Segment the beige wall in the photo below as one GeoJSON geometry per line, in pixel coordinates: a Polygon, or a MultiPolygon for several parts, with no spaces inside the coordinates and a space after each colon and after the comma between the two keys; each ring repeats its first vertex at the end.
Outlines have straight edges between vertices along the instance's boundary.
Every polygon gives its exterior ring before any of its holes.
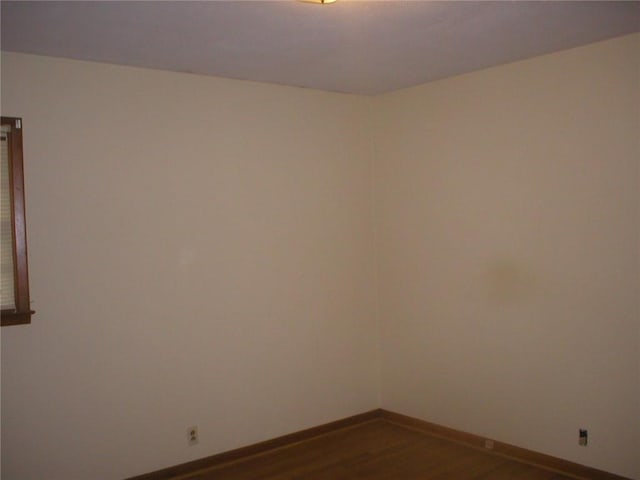
{"type": "Polygon", "coordinates": [[[639,177],[640,35],[636,35],[453,78],[380,97],[375,191],[379,254],[379,285],[382,334],[382,405],[386,408],[640,479],[640,328],[638,267],[640,182],[639,177]],[[589,448],[578,447],[578,428],[589,428],[589,448]]]}
{"type": "Polygon", "coordinates": [[[2,454],[4,479],[116,479],[194,459],[362,412],[377,407],[375,336],[370,331],[373,309],[369,139],[364,123],[367,98],[227,80],[15,54],[2,54],[2,115],[23,116],[32,297],[36,313],[31,326],[2,329],[2,454]],[[198,424],[200,445],[187,447],[186,428],[198,424]]]}
{"type": "Polygon", "coordinates": [[[31,283],[36,316],[31,326],[2,328],[2,461],[5,480],[116,479],[197,458],[380,406],[640,479],[639,446],[640,390],[639,234],[640,224],[639,66],[640,34],[371,98],[15,54],[2,55],[2,114],[24,117],[31,283]],[[186,426],[199,425],[200,445],[186,447],[186,426]],[[577,447],[577,428],[590,428],[590,447],[577,447]]]}

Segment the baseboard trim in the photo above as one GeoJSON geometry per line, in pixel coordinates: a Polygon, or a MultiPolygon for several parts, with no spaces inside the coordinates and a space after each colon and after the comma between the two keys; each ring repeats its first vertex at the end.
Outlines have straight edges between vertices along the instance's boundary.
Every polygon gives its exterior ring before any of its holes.
{"type": "Polygon", "coordinates": [[[385,421],[406,428],[418,431],[428,435],[444,439],[484,451],[490,454],[502,456],[580,480],[632,480],[608,472],[589,467],[566,460],[494,440],[492,449],[485,449],[485,437],[480,436],[382,409],[377,409],[254,444],[141,475],[129,478],[125,480],[176,480],[193,475],[198,472],[215,468],[231,462],[238,461],[276,449],[285,447],[342,429],[373,421],[385,421]]]}
{"type": "Polygon", "coordinates": [[[284,447],[320,436],[338,430],[362,424],[368,422],[378,420],[382,417],[382,410],[377,409],[328,423],[289,434],[240,448],[224,452],[142,475],[131,477],[125,480],[178,480],[181,476],[192,475],[198,471],[211,469],[231,462],[240,460],[276,449],[284,447]]]}
{"type": "Polygon", "coordinates": [[[493,449],[485,449],[485,442],[487,438],[400,414],[381,409],[380,414],[382,419],[394,424],[422,432],[426,434],[469,446],[489,453],[502,456],[580,480],[630,480],[630,479],[607,472],[548,455],[498,441],[493,439],[493,449]]]}

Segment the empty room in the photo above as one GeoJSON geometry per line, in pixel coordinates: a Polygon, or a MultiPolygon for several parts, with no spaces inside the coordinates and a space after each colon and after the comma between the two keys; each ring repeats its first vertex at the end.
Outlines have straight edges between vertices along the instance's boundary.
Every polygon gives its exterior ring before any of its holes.
{"type": "Polygon", "coordinates": [[[640,1],[179,1],[1,1],[2,218],[1,473],[2,480],[467,480],[640,479],[640,1]]]}

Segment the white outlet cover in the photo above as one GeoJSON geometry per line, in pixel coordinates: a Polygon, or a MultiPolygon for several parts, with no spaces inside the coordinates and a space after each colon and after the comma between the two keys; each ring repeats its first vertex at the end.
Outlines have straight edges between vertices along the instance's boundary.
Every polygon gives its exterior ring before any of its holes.
{"type": "Polygon", "coordinates": [[[189,446],[198,444],[199,440],[198,430],[197,426],[192,426],[187,429],[187,438],[189,446]]]}

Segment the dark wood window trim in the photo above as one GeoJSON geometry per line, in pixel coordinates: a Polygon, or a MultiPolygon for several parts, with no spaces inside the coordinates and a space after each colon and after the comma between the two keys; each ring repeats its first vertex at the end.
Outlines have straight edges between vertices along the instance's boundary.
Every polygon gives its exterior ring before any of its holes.
{"type": "Polygon", "coordinates": [[[1,125],[11,125],[11,130],[8,136],[9,146],[9,176],[11,195],[12,212],[14,269],[15,309],[1,311],[1,326],[25,324],[31,323],[31,315],[35,313],[30,307],[27,252],[24,182],[23,158],[22,123],[21,118],[7,117],[1,117],[1,125]]]}

